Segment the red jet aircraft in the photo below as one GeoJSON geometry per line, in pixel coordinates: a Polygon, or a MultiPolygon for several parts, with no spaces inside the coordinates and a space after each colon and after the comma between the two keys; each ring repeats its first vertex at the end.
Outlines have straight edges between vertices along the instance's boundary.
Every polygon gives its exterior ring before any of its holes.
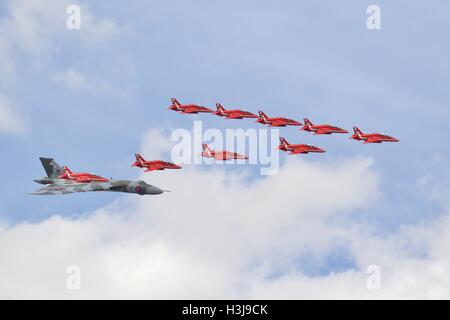
{"type": "Polygon", "coordinates": [[[315,135],[327,134],[338,133],[348,133],[348,131],[338,127],[326,124],[318,125],[314,125],[309,119],[305,118],[304,119],[304,126],[299,130],[304,130],[310,132],[314,132],[315,135]]]}
{"type": "Polygon", "coordinates": [[[78,173],[73,173],[67,166],[63,166],[63,173],[57,178],[62,179],[71,180],[82,183],[95,182],[107,182],[110,180],[94,174],[82,172],[78,173]]]}
{"type": "Polygon", "coordinates": [[[141,168],[145,168],[147,169],[143,172],[148,172],[157,170],[174,169],[181,169],[182,167],[178,165],[160,160],[148,161],[143,158],[140,154],[137,153],[135,154],[136,160],[132,165],[133,166],[141,168]]]}
{"type": "Polygon", "coordinates": [[[290,155],[299,154],[306,154],[312,152],[319,153],[323,153],[326,151],[322,149],[314,146],[303,144],[289,144],[285,138],[281,137],[280,138],[280,144],[278,148],[279,149],[286,152],[290,152],[290,155]]]}
{"type": "Polygon", "coordinates": [[[350,139],[354,139],[360,141],[364,141],[365,145],[367,143],[373,143],[392,142],[399,142],[399,140],[393,137],[386,135],[378,133],[376,133],[364,134],[359,128],[355,127],[353,127],[354,133],[350,138],[350,139]]]}
{"type": "Polygon", "coordinates": [[[214,158],[217,160],[223,160],[223,161],[235,159],[248,159],[248,157],[239,154],[234,152],[224,151],[215,151],[209,148],[208,144],[203,144],[202,147],[203,147],[203,151],[200,155],[207,158],[214,158]]]}
{"type": "Polygon", "coordinates": [[[209,109],[209,108],[193,104],[188,104],[184,105],[180,104],[178,100],[174,98],[171,99],[172,103],[172,104],[168,109],[176,111],[180,113],[190,114],[207,113],[213,113],[213,110],[209,109]]]}
{"type": "Polygon", "coordinates": [[[227,119],[233,119],[254,118],[258,118],[258,116],[250,112],[236,109],[237,110],[226,110],[220,103],[216,103],[216,106],[217,110],[214,114],[227,119]]]}
{"type": "Polygon", "coordinates": [[[263,124],[266,124],[272,127],[296,126],[301,126],[302,124],[298,121],[287,118],[282,117],[270,118],[262,111],[258,111],[259,116],[257,121],[256,122],[263,124]]]}

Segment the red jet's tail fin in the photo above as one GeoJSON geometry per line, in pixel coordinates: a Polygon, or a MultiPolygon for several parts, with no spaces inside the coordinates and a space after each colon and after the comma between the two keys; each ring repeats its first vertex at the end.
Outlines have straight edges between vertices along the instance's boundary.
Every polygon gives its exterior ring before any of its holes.
{"type": "Polygon", "coordinates": [[[144,161],[145,163],[145,160],[139,153],[135,153],[136,162],[143,164],[144,161]]]}
{"type": "Polygon", "coordinates": [[[304,118],[304,125],[307,126],[307,125],[312,126],[313,124],[308,118],[304,118]]]}
{"type": "Polygon", "coordinates": [[[289,143],[288,142],[284,137],[280,137],[279,140],[280,138],[280,146],[282,146],[284,148],[288,148],[289,143]]]}
{"type": "Polygon", "coordinates": [[[267,115],[262,111],[260,109],[258,112],[259,118],[265,121],[268,119],[267,115]]]}
{"type": "Polygon", "coordinates": [[[202,146],[203,152],[209,155],[209,156],[213,156],[213,152],[214,153],[212,149],[206,144],[203,144],[202,146]]]}
{"type": "Polygon", "coordinates": [[[171,98],[172,103],[177,106],[180,106],[181,105],[177,99],[175,98],[171,98]]]}
{"type": "Polygon", "coordinates": [[[225,109],[220,103],[216,103],[216,105],[217,113],[222,114],[224,113],[225,109]]]}
{"type": "Polygon", "coordinates": [[[65,173],[70,174],[72,174],[72,172],[67,166],[63,166],[63,171],[64,169],[65,173]]]}
{"type": "Polygon", "coordinates": [[[283,137],[278,138],[280,139],[280,143],[284,143],[289,144],[285,138],[283,137]]]}
{"type": "Polygon", "coordinates": [[[359,134],[360,135],[364,133],[358,128],[359,127],[354,126],[353,129],[355,134],[359,134]]]}
{"type": "Polygon", "coordinates": [[[207,144],[203,144],[202,147],[204,151],[212,151],[208,145],[207,144]]]}
{"type": "Polygon", "coordinates": [[[72,172],[67,166],[63,166],[63,170],[65,175],[70,179],[72,179],[72,172]]]}

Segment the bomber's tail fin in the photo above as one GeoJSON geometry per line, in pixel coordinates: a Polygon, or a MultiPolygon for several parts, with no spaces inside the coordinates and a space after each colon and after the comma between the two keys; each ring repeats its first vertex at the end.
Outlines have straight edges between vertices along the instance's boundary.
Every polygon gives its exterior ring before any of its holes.
{"type": "Polygon", "coordinates": [[[45,170],[48,177],[51,178],[56,178],[62,174],[63,173],[63,169],[55,162],[53,158],[47,158],[41,157],[40,160],[45,170]]]}

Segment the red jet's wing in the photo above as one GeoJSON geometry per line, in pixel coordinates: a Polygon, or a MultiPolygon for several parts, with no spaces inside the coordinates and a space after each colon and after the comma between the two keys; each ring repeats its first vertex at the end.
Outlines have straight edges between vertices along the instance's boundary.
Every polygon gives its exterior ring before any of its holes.
{"type": "Polygon", "coordinates": [[[187,107],[183,109],[182,112],[183,113],[198,113],[198,108],[194,107],[187,107]]]}
{"type": "Polygon", "coordinates": [[[307,153],[307,151],[305,149],[301,148],[297,148],[293,149],[290,153],[291,155],[300,154],[307,153]]]}
{"type": "Polygon", "coordinates": [[[242,119],[242,115],[239,113],[232,113],[228,115],[228,118],[233,119],[242,119]]]}
{"type": "Polygon", "coordinates": [[[232,152],[226,151],[225,156],[228,159],[240,159],[244,160],[248,158],[247,157],[238,153],[234,152],[232,152]]]}
{"type": "Polygon", "coordinates": [[[315,134],[328,134],[332,133],[332,130],[327,128],[322,128],[317,130],[316,130],[315,134]]]}
{"type": "Polygon", "coordinates": [[[370,138],[366,140],[365,143],[381,143],[382,141],[381,139],[377,138],[370,138]]]}
{"type": "Polygon", "coordinates": [[[284,126],[287,124],[284,121],[280,120],[275,120],[271,122],[270,125],[271,126],[284,126]]]}
{"type": "Polygon", "coordinates": [[[145,171],[143,172],[148,172],[152,171],[159,170],[162,168],[163,170],[163,166],[159,165],[149,165],[145,171]]]}
{"type": "Polygon", "coordinates": [[[77,182],[83,183],[86,182],[92,182],[96,181],[98,182],[103,181],[107,181],[107,179],[102,177],[84,176],[78,176],[80,177],[76,177],[75,180],[77,182]]]}

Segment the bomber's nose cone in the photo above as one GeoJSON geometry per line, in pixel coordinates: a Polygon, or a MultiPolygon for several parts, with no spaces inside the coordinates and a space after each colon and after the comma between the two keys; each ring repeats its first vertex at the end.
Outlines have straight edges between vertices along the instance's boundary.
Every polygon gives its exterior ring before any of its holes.
{"type": "Polygon", "coordinates": [[[153,195],[158,195],[163,193],[164,191],[154,186],[149,185],[149,186],[146,187],[146,194],[153,195]]]}

